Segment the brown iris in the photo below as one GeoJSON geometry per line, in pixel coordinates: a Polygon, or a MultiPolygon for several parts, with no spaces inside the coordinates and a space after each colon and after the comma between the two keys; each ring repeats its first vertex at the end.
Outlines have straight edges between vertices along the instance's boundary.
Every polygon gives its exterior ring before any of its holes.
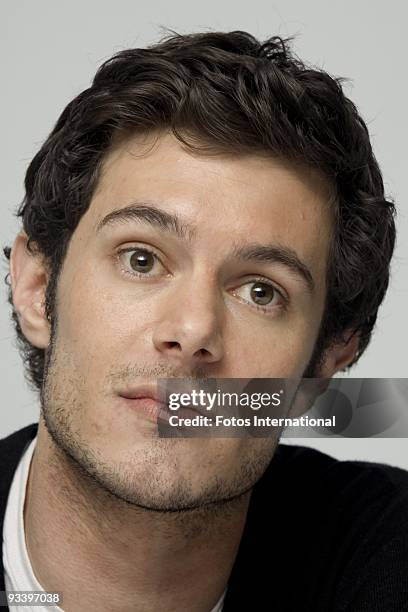
{"type": "Polygon", "coordinates": [[[252,286],[251,291],[251,297],[254,301],[254,302],[258,304],[263,305],[270,303],[273,299],[275,292],[274,288],[267,284],[261,282],[257,282],[252,286]]]}
{"type": "Polygon", "coordinates": [[[136,271],[141,272],[150,272],[154,265],[155,261],[153,254],[149,252],[142,249],[135,249],[130,259],[130,264],[132,268],[136,271]]]}

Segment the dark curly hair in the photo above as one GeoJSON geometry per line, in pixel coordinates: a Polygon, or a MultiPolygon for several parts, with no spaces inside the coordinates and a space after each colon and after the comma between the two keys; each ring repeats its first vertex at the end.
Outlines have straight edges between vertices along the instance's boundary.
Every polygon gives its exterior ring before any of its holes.
{"type": "MultiPolygon", "coordinates": [[[[352,363],[356,362],[367,346],[389,281],[389,265],[395,242],[394,204],[385,198],[382,177],[371,146],[367,129],[355,106],[342,92],[342,80],[305,65],[290,50],[290,40],[272,37],[262,43],[245,31],[181,34],[172,32],[158,43],[146,48],[121,51],[101,65],[89,87],[67,105],[51,133],[28,167],[25,180],[25,197],[17,212],[28,238],[28,249],[42,254],[51,271],[45,298],[45,309],[48,319],[55,322],[55,294],[62,263],[72,234],[91,201],[105,157],[117,136],[170,130],[189,149],[206,154],[216,151],[230,153],[265,152],[319,171],[333,190],[334,231],[327,271],[327,290],[325,310],[313,359],[314,364],[330,344],[343,338],[347,329],[359,334],[359,349],[352,363]]],[[[27,380],[35,390],[40,390],[43,381],[45,351],[30,344],[23,335],[13,306],[12,318],[17,334],[18,345],[24,359],[27,380]]],[[[9,303],[13,305],[8,273],[5,279],[9,287],[9,303]]],[[[7,246],[2,249],[9,260],[11,249],[7,246]]]]}

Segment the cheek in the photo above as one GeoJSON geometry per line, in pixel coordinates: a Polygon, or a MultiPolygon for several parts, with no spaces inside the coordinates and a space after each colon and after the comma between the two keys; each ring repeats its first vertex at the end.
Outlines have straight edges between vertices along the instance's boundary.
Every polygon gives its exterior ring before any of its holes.
{"type": "Polygon", "coordinates": [[[59,321],[59,333],[64,343],[64,347],[69,347],[77,356],[78,360],[86,366],[91,358],[92,364],[106,362],[105,368],[111,363],[116,355],[123,355],[128,350],[134,354],[135,348],[146,341],[153,316],[153,300],[143,299],[133,289],[118,285],[109,287],[107,283],[103,283],[101,275],[84,270],[81,275],[76,274],[70,283],[67,279],[61,286],[58,305],[59,321]]]}
{"type": "Polygon", "coordinates": [[[233,368],[235,376],[251,376],[263,378],[287,378],[300,376],[306,367],[313,351],[318,329],[318,321],[307,320],[302,317],[283,317],[280,321],[272,320],[262,326],[252,322],[246,326],[240,325],[239,329],[230,331],[231,347],[230,353],[233,357],[233,368]]]}

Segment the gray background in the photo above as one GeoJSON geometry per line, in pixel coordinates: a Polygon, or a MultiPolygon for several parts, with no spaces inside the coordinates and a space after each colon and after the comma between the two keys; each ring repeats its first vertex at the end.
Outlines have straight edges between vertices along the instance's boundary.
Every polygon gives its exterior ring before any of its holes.
{"type": "MultiPolygon", "coordinates": [[[[244,2],[211,0],[199,4],[178,0],[151,0],[145,3],[121,0],[109,1],[3,0],[0,6],[0,44],[2,63],[1,128],[1,245],[11,244],[19,227],[13,213],[23,196],[23,180],[26,167],[67,103],[88,85],[98,65],[113,53],[130,46],[143,46],[158,39],[161,25],[179,32],[244,29],[261,38],[276,34],[283,36],[296,35],[295,50],[301,58],[325,69],[332,75],[349,77],[345,91],[355,102],[368,124],[377,158],[382,169],[387,192],[397,201],[399,237],[392,272],[391,286],[381,310],[373,340],[365,355],[352,372],[355,377],[406,377],[408,359],[406,314],[408,310],[408,246],[407,189],[403,174],[407,167],[406,143],[407,137],[406,111],[407,107],[406,63],[408,55],[406,31],[408,13],[406,0],[344,0],[340,2],[289,0],[244,2]]],[[[16,348],[4,284],[0,310],[0,364],[1,406],[0,437],[38,419],[37,399],[25,384],[21,359],[16,348]]],[[[359,458],[390,463],[408,468],[408,447],[406,439],[354,439],[298,440],[293,442],[312,445],[341,458],[359,458]]],[[[4,276],[8,267],[3,263],[4,276]]]]}

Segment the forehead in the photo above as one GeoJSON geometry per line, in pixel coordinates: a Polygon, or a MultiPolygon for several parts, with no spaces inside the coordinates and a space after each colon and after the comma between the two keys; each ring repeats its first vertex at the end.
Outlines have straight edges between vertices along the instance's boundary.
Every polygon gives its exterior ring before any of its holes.
{"type": "Polygon", "coordinates": [[[197,227],[197,240],[203,240],[217,248],[222,246],[216,244],[218,237],[224,243],[241,243],[256,238],[257,242],[282,243],[294,248],[315,268],[325,261],[329,243],[331,223],[330,192],[328,186],[318,173],[265,155],[257,154],[236,156],[195,154],[185,149],[175,137],[166,133],[154,139],[146,135],[129,138],[111,151],[105,160],[99,183],[86,216],[85,224],[91,233],[105,215],[135,202],[151,203],[169,212],[178,214],[187,224],[197,227]]]}

